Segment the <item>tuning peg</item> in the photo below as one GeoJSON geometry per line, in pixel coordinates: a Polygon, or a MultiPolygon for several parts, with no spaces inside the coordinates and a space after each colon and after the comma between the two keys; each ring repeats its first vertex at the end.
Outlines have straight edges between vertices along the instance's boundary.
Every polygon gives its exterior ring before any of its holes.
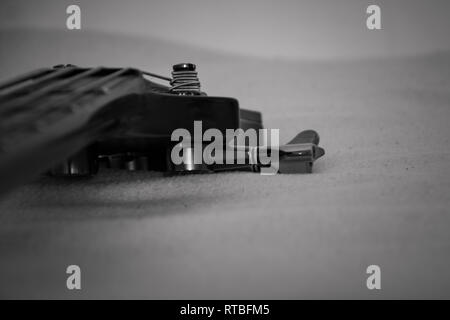
{"type": "Polygon", "coordinates": [[[311,173],[314,161],[325,154],[324,149],[318,146],[320,138],[316,131],[310,130],[304,130],[296,136],[288,143],[277,147],[263,146],[251,147],[253,146],[229,146],[232,150],[243,157],[241,162],[246,164],[224,165],[218,165],[208,166],[208,168],[214,171],[225,170],[242,170],[261,171],[264,167],[266,172],[272,173],[268,168],[276,169],[273,173],[281,173],[285,174],[294,173],[311,173]],[[278,153],[278,157],[274,156],[275,151],[278,153]]]}
{"type": "Polygon", "coordinates": [[[320,139],[318,133],[313,130],[305,130],[300,133],[285,145],[279,146],[279,173],[312,173],[313,162],[324,155],[325,153],[324,149],[318,146],[320,139]]]}
{"type": "Polygon", "coordinates": [[[56,166],[49,170],[49,174],[53,176],[91,176],[98,172],[98,164],[93,147],[86,147],[62,163],[56,166]]]}

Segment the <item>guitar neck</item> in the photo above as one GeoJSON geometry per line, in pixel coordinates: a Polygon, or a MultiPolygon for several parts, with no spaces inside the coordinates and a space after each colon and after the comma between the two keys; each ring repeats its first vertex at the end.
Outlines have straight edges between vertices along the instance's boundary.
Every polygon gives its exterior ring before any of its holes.
{"type": "Polygon", "coordinates": [[[61,68],[41,69],[0,84],[0,194],[24,182],[33,176],[47,169],[75,153],[92,142],[112,134],[121,128],[125,122],[121,121],[132,113],[131,103],[134,106],[139,104],[140,95],[146,90],[146,81],[138,70],[122,68],[79,68],[70,66],[61,68]]]}

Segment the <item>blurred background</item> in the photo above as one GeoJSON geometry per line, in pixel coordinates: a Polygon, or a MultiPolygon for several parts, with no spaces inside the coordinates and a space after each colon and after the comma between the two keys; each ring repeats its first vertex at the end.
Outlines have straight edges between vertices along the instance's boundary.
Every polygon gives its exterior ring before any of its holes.
{"type": "Polygon", "coordinates": [[[378,56],[411,55],[450,49],[450,43],[448,39],[450,2],[446,0],[398,0],[394,1],[384,0],[285,0],[281,1],[269,0],[230,0],[226,1],[204,0],[177,1],[171,0],[130,0],[126,1],[112,0],[41,0],[37,1],[15,0],[3,0],[0,4],[0,28],[48,28],[65,31],[66,7],[71,4],[80,5],[82,13],[82,30],[160,39],[165,41],[194,46],[221,52],[257,57],[295,59],[303,58],[314,59],[357,58],[378,56]],[[383,30],[372,32],[366,29],[366,9],[369,4],[378,4],[381,9],[383,30]]]}
{"type": "Polygon", "coordinates": [[[233,173],[161,177],[151,172],[106,172],[84,182],[41,180],[23,187],[0,204],[0,297],[175,298],[271,299],[286,298],[450,298],[450,279],[448,275],[450,232],[450,125],[450,0],[309,0],[305,1],[229,0],[126,0],[42,0],[38,1],[0,0],[0,80],[37,68],[67,63],[85,66],[130,66],[169,76],[173,63],[196,62],[203,90],[209,94],[236,97],[242,107],[262,111],[265,128],[280,128],[280,142],[285,143],[303,129],[317,129],[327,154],[316,162],[313,174],[264,176],[247,173],[233,173]],[[75,293],[65,289],[65,267],[70,264],[79,264],[84,272],[83,291],[75,293]],[[366,290],[366,267],[372,263],[382,267],[382,291],[366,290]],[[81,30],[66,30],[66,7],[72,3],[81,6],[81,30]],[[369,4],[380,5],[382,30],[369,31],[366,27],[366,9],[369,4]]]}

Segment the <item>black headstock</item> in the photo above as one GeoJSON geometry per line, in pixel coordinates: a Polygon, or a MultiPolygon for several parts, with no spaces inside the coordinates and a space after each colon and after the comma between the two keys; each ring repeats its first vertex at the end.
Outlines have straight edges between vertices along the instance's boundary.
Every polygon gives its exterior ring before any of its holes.
{"type": "MultiPolygon", "coordinates": [[[[173,65],[172,78],[132,68],[83,68],[71,65],[59,65],[52,68],[40,69],[0,84],[0,171],[3,181],[0,185],[1,192],[28,179],[37,173],[48,170],[53,175],[74,176],[95,174],[101,165],[116,168],[158,170],[176,172],[190,172],[171,164],[167,157],[168,151],[174,144],[170,136],[175,129],[183,128],[194,134],[194,123],[201,120],[203,130],[214,129],[224,132],[228,129],[259,129],[263,127],[260,113],[240,108],[237,100],[233,98],[208,96],[201,88],[195,65],[188,63],[173,65]]],[[[290,151],[296,142],[277,149],[284,158],[283,162],[289,163],[300,154],[290,151]]],[[[313,153],[310,164],[323,153],[315,140],[308,143],[313,153]]],[[[209,166],[206,171],[249,168],[244,166],[209,166]]],[[[291,163],[288,167],[279,171],[291,172],[295,171],[291,163]]],[[[258,143],[254,145],[230,147],[260,147],[258,143]]],[[[298,172],[310,172],[310,170],[298,170],[298,172]]],[[[302,142],[302,149],[307,145],[302,142]]]]}

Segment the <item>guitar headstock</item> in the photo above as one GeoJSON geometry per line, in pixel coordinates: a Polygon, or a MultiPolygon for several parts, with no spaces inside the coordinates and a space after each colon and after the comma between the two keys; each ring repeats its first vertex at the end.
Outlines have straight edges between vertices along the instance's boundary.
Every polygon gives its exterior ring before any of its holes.
{"type": "MultiPolygon", "coordinates": [[[[173,66],[171,78],[132,68],[83,68],[72,65],[59,65],[52,68],[41,69],[0,84],[0,172],[5,181],[12,181],[17,184],[38,173],[46,170],[55,176],[87,176],[95,174],[100,166],[133,170],[156,170],[173,172],[214,171],[255,168],[259,163],[231,166],[174,166],[168,156],[175,143],[171,140],[172,132],[181,128],[192,135],[196,135],[195,123],[202,123],[201,134],[211,129],[224,135],[227,130],[257,130],[263,128],[261,113],[240,108],[235,98],[209,96],[202,90],[195,64],[181,63],[173,66]]],[[[304,142],[296,152],[290,144],[276,150],[280,153],[283,165],[280,172],[311,172],[312,162],[318,157],[305,158],[306,146],[304,142]],[[292,164],[297,161],[302,162],[301,168],[292,164]],[[308,159],[307,169],[303,169],[308,159]]],[[[261,141],[257,139],[252,143],[242,146],[234,145],[230,147],[237,149],[258,147],[261,141]]],[[[308,141],[311,150],[324,150],[317,147],[318,141],[308,141]]],[[[9,183],[0,185],[0,191],[10,187],[9,183]]],[[[224,141],[229,149],[229,140],[219,138],[224,141]]]]}

